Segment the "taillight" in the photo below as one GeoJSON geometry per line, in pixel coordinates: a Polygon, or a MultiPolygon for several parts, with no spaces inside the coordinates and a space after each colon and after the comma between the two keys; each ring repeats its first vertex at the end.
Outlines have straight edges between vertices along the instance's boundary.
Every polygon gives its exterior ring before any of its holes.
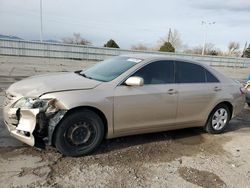
{"type": "Polygon", "coordinates": [[[241,94],[245,94],[246,93],[246,89],[244,88],[240,88],[240,90],[241,94]]]}

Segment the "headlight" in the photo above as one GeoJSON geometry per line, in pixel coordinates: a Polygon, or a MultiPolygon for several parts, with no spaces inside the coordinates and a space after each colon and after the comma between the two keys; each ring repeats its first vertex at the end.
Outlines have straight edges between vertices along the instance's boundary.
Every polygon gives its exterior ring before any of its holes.
{"type": "Polygon", "coordinates": [[[24,97],[20,99],[15,103],[14,102],[13,108],[24,108],[28,109],[37,108],[42,108],[47,107],[50,102],[51,101],[54,99],[41,99],[26,97],[24,97]]]}

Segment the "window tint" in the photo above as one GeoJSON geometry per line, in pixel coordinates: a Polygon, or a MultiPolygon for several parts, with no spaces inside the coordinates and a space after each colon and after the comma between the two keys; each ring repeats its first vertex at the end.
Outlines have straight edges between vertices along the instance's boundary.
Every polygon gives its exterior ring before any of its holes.
{"type": "Polygon", "coordinates": [[[156,61],[158,62],[153,62],[145,66],[136,72],[133,76],[138,76],[143,78],[144,80],[144,84],[161,84],[170,83],[174,83],[174,62],[172,61],[156,61]]]}
{"type": "Polygon", "coordinates": [[[219,81],[213,74],[206,70],[206,74],[207,82],[214,83],[215,82],[219,82],[219,81]]]}
{"type": "Polygon", "coordinates": [[[205,77],[205,70],[203,67],[196,64],[185,62],[176,62],[176,82],[179,83],[202,83],[206,82],[205,77]]]}

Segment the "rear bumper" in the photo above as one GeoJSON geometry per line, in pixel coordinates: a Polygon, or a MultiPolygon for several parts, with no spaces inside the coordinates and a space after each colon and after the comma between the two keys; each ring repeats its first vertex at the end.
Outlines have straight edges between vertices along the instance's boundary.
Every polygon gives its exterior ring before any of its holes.
{"type": "Polygon", "coordinates": [[[241,113],[244,108],[246,100],[245,102],[245,96],[243,95],[241,96],[235,100],[235,101],[233,105],[233,111],[232,118],[233,118],[239,114],[241,113]]]}
{"type": "Polygon", "coordinates": [[[246,102],[249,103],[250,103],[250,91],[247,91],[246,96],[246,102]]]}

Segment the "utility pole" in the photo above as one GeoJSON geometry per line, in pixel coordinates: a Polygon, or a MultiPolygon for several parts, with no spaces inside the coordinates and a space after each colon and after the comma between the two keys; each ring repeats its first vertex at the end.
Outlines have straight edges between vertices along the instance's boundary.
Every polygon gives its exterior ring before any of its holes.
{"type": "Polygon", "coordinates": [[[43,24],[42,11],[42,0],[40,0],[40,42],[43,42],[43,24]]]}
{"type": "Polygon", "coordinates": [[[217,22],[210,22],[202,21],[201,24],[204,28],[204,34],[203,38],[204,36],[203,41],[202,55],[204,55],[206,46],[207,34],[207,26],[210,26],[215,24],[217,22]]]}
{"type": "Polygon", "coordinates": [[[243,52],[246,50],[247,46],[248,42],[247,44],[247,40],[246,42],[243,50],[243,52]]]}
{"type": "Polygon", "coordinates": [[[170,40],[172,36],[171,27],[169,30],[168,37],[168,41],[166,42],[170,42],[170,40]]]}

